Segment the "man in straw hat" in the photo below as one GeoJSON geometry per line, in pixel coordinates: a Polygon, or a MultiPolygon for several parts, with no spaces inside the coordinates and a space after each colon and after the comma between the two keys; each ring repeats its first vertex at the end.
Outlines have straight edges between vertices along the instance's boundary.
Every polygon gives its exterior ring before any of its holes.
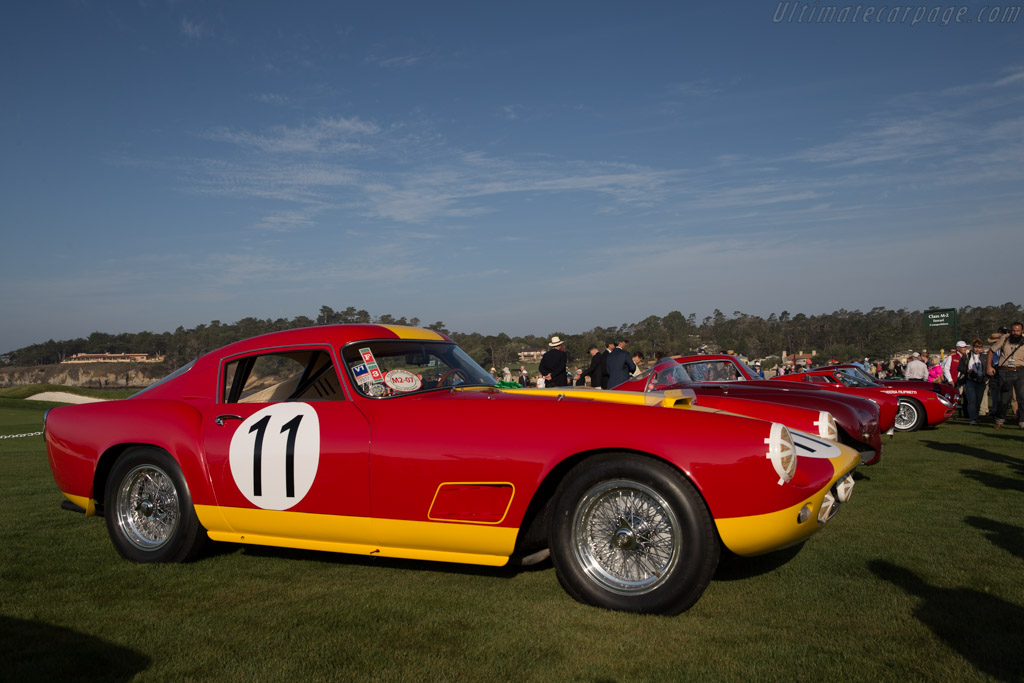
{"type": "Polygon", "coordinates": [[[1016,419],[1020,429],[1024,429],[1024,324],[1016,322],[1010,326],[1009,334],[1000,336],[996,341],[992,341],[987,357],[987,374],[998,380],[998,399],[992,398],[996,408],[994,413],[995,429],[1003,428],[1006,408],[1012,397],[1016,397],[1016,419]]]}
{"type": "Polygon", "coordinates": [[[567,366],[567,356],[564,341],[557,335],[551,338],[549,349],[542,357],[539,365],[538,372],[545,380],[545,387],[563,387],[568,385],[567,366]]]}

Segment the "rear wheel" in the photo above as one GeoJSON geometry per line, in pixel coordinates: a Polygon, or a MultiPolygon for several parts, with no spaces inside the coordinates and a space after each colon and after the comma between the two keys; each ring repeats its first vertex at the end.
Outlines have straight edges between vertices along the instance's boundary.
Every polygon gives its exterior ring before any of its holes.
{"type": "Polygon", "coordinates": [[[200,550],[207,535],[197,518],[185,480],[175,460],[164,451],[149,447],[139,447],[126,452],[115,464],[107,481],[105,492],[105,518],[107,529],[116,550],[125,558],[137,562],[182,562],[193,558],[200,550]]]}
{"type": "Polygon", "coordinates": [[[568,474],[556,496],[555,515],[551,532],[551,554],[560,582],[573,597],[586,603],[610,609],[643,613],[678,614],[696,602],[710,581],[719,558],[719,545],[711,517],[700,495],[684,477],[665,463],[631,454],[591,457],[568,474]]]}
{"type": "Polygon", "coordinates": [[[898,411],[896,416],[895,425],[895,430],[905,432],[916,431],[923,425],[924,419],[924,413],[923,406],[913,399],[907,398],[900,398],[898,411]]]}

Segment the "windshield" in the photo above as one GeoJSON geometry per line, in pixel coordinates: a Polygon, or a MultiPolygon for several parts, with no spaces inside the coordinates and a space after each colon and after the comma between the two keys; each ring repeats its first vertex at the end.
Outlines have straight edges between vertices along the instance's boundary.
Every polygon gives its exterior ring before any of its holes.
{"type": "Polygon", "coordinates": [[[714,359],[710,360],[693,361],[680,364],[692,381],[702,382],[735,381],[745,379],[739,372],[733,361],[729,360],[714,359]]]}
{"type": "Polygon", "coordinates": [[[669,360],[669,364],[660,364],[651,369],[648,374],[650,375],[648,382],[645,387],[645,391],[655,391],[671,389],[693,381],[682,364],[677,363],[669,360]]]}
{"type": "Polygon", "coordinates": [[[356,390],[362,395],[377,398],[387,398],[437,389],[472,386],[495,386],[496,380],[454,343],[405,340],[359,341],[344,348],[342,352],[345,367],[356,390]]]}
{"type": "MultiPolygon", "coordinates": [[[[757,379],[761,378],[760,377],[759,373],[751,368],[748,364],[738,358],[734,361],[742,368],[744,373],[748,376],[757,379]]],[[[743,380],[743,377],[739,378],[743,380]]]]}
{"type": "Polygon", "coordinates": [[[843,371],[851,374],[862,381],[866,382],[870,384],[876,384],[876,381],[867,373],[863,370],[859,368],[843,368],[843,371]]]}
{"type": "Polygon", "coordinates": [[[844,368],[837,371],[835,374],[841,383],[848,387],[873,387],[880,386],[864,373],[852,369],[844,368]]]}

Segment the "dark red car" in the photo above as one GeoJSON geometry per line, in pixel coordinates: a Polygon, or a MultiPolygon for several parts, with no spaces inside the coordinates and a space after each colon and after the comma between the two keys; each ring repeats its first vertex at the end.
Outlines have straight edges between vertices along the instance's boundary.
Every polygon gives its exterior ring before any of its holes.
{"type": "Polygon", "coordinates": [[[795,375],[787,375],[776,379],[813,383],[835,391],[848,392],[874,397],[880,393],[896,398],[899,403],[894,427],[898,431],[914,431],[928,425],[933,426],[941,423],[950,418],[955,410],[957,403],[931,388],[921,388],[914,385],[933,383],[905,382],[894,387],[881,384],[859,368],[833,367],[815,368],[795,375]]]}
{"type": "MultiPolygon", "coordinates": [[[[647,371],[613,389],[625,391],[650,392],[680,388],[693,389],[700,406],[781,422],[792,428],[824,434],[828,420],[820,417],[820,413],[829,413],[835,426],[838,440],[859,450],[866,465],[877,464],[881,455],[882,418],[879,404],[865,398],[841,396],[815,387],[787,386],[762,380],[739,359],[729,355],[697,355],[663,359],[647,371]]],[[[895,416],[896,408],[893,400],[890,418],[895,416]]]]}

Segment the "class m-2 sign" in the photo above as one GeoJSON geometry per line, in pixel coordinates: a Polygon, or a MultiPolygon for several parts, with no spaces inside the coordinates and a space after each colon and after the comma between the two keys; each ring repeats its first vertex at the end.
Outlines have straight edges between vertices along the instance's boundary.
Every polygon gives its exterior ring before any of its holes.
{"type": "Polygon", "coordinates": [[[925,321],[927,327],[944,327],[956,325],[956,309],[934,309],[925,312],[925,321]]]}

